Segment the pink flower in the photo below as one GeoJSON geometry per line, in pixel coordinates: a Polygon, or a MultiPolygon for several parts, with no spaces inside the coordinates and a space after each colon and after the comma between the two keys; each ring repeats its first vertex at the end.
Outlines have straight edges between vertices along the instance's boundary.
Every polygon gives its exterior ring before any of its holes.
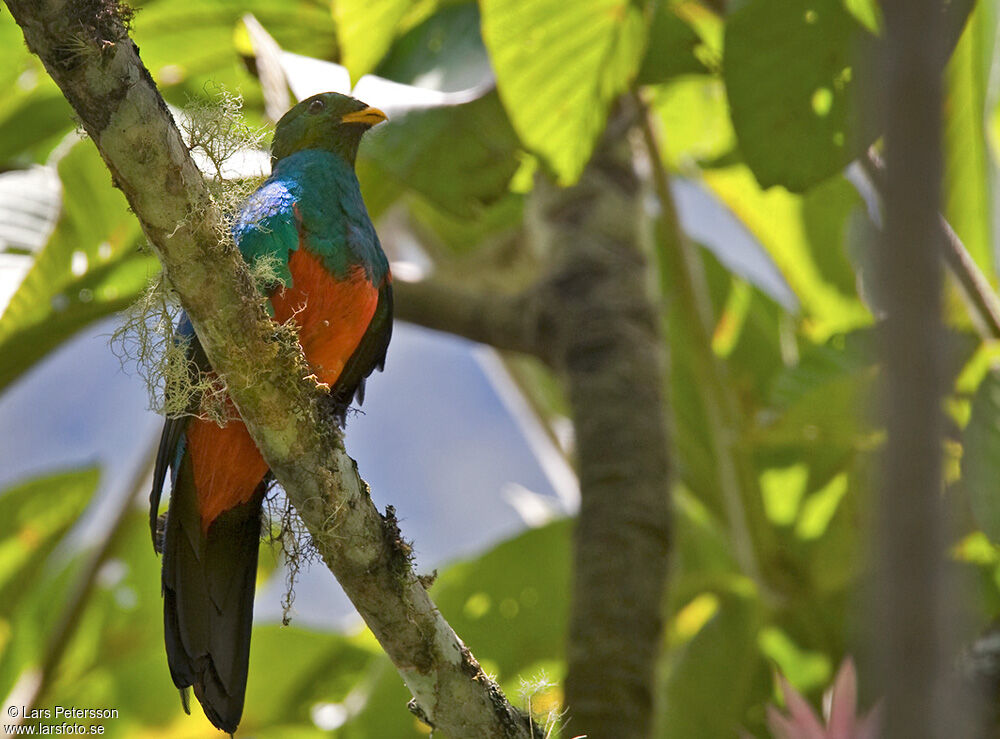
{"type": "Polygon", "coordinates": [[[824,713],[826,720],[825,727],[802,695],[779,673],[778,678],[786,706],[786,715],[770,704],[767,708],[767,723],[775,739],[877,739],[880,720],[880,711],[878,705],[864,717],[857,714],[857,673],[852,659],[848,657],[842,662],[833,685],[824,695],[824,713]]]}

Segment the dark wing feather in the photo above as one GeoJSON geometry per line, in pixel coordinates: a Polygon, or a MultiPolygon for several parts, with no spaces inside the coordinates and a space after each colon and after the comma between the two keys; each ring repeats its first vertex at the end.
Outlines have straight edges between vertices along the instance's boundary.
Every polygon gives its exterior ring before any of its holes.
{"type": "Polygon", "coordinates": [[[173,464],[176,454],[178,445],[187,422],[187,418],[166,418],[158,449],[154,470],[152,488],[150,494],[150,509],[149,513],[150,527],[154,548],[158,551],[162,550],[162,546],[157,533],[157,523],[159,516],[159,508],[163,487],[168,469],[173,464]]]}

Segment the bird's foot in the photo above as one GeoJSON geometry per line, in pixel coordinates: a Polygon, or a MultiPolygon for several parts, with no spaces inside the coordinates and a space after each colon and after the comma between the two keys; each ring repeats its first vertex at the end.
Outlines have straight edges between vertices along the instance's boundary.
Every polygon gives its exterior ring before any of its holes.
{"type": "Polygon", "coordinates": [[[326,394],[329,394],[331,390],[331,386],[327,383],[321,382],[316,374],[310,374],[303,379],[308,380],[312,380],[316,385],[319,390],[326,394]]]}

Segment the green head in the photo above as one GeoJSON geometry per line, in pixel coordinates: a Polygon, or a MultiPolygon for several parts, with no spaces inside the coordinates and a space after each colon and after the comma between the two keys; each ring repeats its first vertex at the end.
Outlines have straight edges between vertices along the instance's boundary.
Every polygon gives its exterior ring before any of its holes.
{"type": "Polygon", "coordinates": [[[278,121],[272,146],[272,162],[304,149],[317,149],[330,151],[339,155],[353,166],[362,136],[369,128],[387,119],[383,112],[351,97],[333,92],[328,92],[315,95],[302,101],[293,107],[278,121]]]}

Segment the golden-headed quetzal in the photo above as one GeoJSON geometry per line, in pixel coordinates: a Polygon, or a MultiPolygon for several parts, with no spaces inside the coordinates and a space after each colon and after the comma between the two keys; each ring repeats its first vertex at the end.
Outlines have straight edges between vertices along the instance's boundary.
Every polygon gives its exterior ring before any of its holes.
{"type": "MultiPolygon", "coordinates": [[[[279,280],[268,295],[277,322],[296,321],[304,353],[319,381],[329,385],[336,418],[342,420],[355,395],[362,401],[365,378],[384,363],[392,326],[392,296],[389,266],[362,200],[353,165],[363,133],[386,118],[382,112],[352,98],[332,92],[316,95],[296,105],[278,121],[272,147],[272,174],[244,203],[232,233],[248,263],[266,255],[277,259],[279,280]]],[[[167,420],[161,439],[150,499],[155,544],[159,502],[167,470],[171,471],[172,491],[162,536],[165,642],[170,671],[187,708],[187,688],[191,685],[209,720],[222,731],[234,732],[242,715],[247,677],[262,504],[269,479],[269,469],[242,422],[234,419],[224,426],[194,416],[167,420]]],[[[203,352],[186,318],[179,327],[194,361],[208,370],[203,352]]]]}

